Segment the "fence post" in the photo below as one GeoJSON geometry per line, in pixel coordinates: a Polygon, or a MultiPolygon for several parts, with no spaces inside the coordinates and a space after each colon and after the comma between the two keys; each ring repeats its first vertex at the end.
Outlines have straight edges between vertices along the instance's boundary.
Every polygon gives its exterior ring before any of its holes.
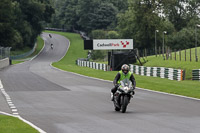
{"type": "Polygon", "coordinates": [[[179,48],[179,56],[181,62],[181,50],[179,48]]]}
{"type": "Polygon", "coordinates": [[[191,47],[190,50],[190,63],[192,61],[191,56],[191,47]]]}
{"type": "Polygon", "coordinates": [[[170,47],[168,47],[168,58],[169,60],[171,55],[170,54],[170,47]]]}
{"type": "Polygon", "coordinates": [[[147,59],[147,51],[145,47],[145,56],[147,59]]]}
{"type": "Polygon", "coordinates": [[[175,62],[176,60],[176,48],[175,50],[175,62]]]}
{"type": "Polygon", "coordinates": [[[157,48],[155,46],[155,51],[154,51],[157,58],[157,48]]]}
{"type": "Polygon", "coordinates": [[[0,60],[1,58],[2,60],[2,48],[4,47],[0,47],[1,53],[0,57],[1,56],[0,60]]]}
{"type": "Polygon", "coordinates": [[[170,58],[172,61],[172,49],[170,49],[170,58]]]}
{"type": "Polygon", "coordinates": [[[137,48],[136,52],[137,51],[136,53],[138,57],[139,55],[139,50],[137,48]]]}
{"type": "Polygon", "coordinates": [[[143,55],[143,59],[145,57],[144,50],[144,48],[142,53],[143,55]]]}
{"type": "Polygon", "coordinates": [[[185,62],[186,60],[186,48],[185,50],[185,62]]]}

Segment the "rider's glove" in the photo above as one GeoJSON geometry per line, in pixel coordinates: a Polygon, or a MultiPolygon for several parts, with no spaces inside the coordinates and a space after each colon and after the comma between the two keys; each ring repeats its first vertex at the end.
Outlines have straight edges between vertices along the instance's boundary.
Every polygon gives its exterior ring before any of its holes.
{"type": "Polygon", "coordinates": [[[119,87],[119,85],[117,84],[115,84],[115,87],[119,87]]]}

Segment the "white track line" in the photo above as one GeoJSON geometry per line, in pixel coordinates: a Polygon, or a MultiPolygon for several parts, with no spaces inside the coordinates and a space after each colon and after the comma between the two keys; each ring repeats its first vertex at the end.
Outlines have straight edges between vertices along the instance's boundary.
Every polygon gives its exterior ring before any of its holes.
{"type": "Polygon", "coordinates": [[[10,114],[5,112],[1,112],[0,110],[0,114],[1,114],[14,117],[19,119],[26,123],[41,133],[47,133],[30,122],[24,119],[20,116],[19,117],[18,113],[15,113],[15,115],[10,114]]]}
{"type": "MultiPolygon", "coordinates": [[[[0,87],[1,91],[4,95],[9,106],[12,112],[12,114],[7,113],[3,112],[0,111],[0,114],[2,114],[15,117],[19,118],[19,119],[28,124],[34,128],[41,133],[47,133],[41,129],[30,122],[24,119],[19,115],[18,111],[12,101],[9,95],[6,93],[4,87],[3,89],[3,85],[0,79],[0,87]]],[[[44,40],[44,45],[40,52],[35,56],[28,61],[31,61],[37,57],[43,50],[45,47],[45,42],[44,40]]],[[[14,65],[17,65],[25,63],[25,60],[24,62],[16,64],[14,65]]],[[[65,56],[66,55],[64,55],[60,60],[65,56]]],[[[70,42],[69,41],[69,45],[70,47],[70,42]]],[[[67,52],[69,48],[69,47],[68,47],[67,52]]]]}
{"type": "Polygon", "coordinates": [[[22,118],[19,114],[17,109],[13,103],[9,95],[8,95],[3,87],[3,85],[0,79],[0,89],[2,93],[5,97],[8,104],[12,112],[12,114],[7,113],[3,112],[0,111],[0,114],[2,114],[18,118],[32,127],[41,133],[47,133],[41,129],[30,122],[22,118]]]}
{"type": "Polygon", "coordinates": [[[43,50],[45,47],[45,40],[41,37],[44,41],[44,43],[43,47],[37,55],[36,55],[31,59],[29,60],[31,61],[37,57],[43,50]]]}

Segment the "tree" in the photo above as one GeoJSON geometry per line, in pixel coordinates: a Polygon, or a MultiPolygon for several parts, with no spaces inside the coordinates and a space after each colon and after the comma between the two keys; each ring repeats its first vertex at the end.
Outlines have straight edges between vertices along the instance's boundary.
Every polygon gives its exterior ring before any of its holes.
{"type": "Polygon", "coordinates": [[[119,39],[119,34],[115,31],[108,31],[107,36],[108,39],[119,39]]]}
{"type": "Polygon", "coordinates": [[[169,47],[171,48],[179,50],[180,49],[184,49],[188,48],[195,47],[195,37],[194,39],[195,34],[193,29],[189,28],[183,28],[183,29],[176,33],[175,32],[169,36],[168,35],[168,40],[167,42],[169,47]]]}
{"type": "Polygon", "coordinates": [[[77,5],[76,5],[78,2],[78,0],[66,0],[63,7],[61,8],[60,13],[58,16],[59,19],[61,20],[60,23],[62,26],[62,28],[68,29],[69,31],[73,31],[75,29],[79,29],[77,23],[77,22],[79,18],[78,19],[77,9],[77,5]]]}
{"type": "MultiPolygon", "coordinates": [[[[41,32],[43,30],[42,23],[43,21],[49,22],[52,14],[53,14],[54,11],[51,5],[49,0],[23,0],[17,1],[19,0],[13,0],[15,16],[15,19],[13,25],[16,30],[20,33],[23,39],[23,47],[26,46],[32,47],[34,44],[37,37],[41,32]]],[[[21,48],[20,46],[17,48],[21,48]]]]}
{"type": "Polygon", "coordinates": [[[199,11],[200,1],[198,0],[167,0],[163,0],[164,13],[169,21],[173,23],[176,30],[179,31],[186,27],[188,22],[192,19],[196,17],[198,17],[199,11]]]}
{"type": "Polygon", "coordinates": [[[50,0],[1,0],[0,3],[0,45],[7,47],[11,45],[12,49],[18,48],[27,47],[27,46],[32,47],[37,37],[41,32],[43,29],[42,24],[44,21],[49,22],[52,15],[54,11],[51,5],[50,0]]]}
{"type": "Polygon", "coordinates": [[[14,46],[22,42],[22,41],[20,34],[12,27],[12,23],[14,22],[13,16],[14,18],[13,12],[13,8],[11,0],[1,0],[0,3],[0,46],[9,47],[16,47],[14,46]]]}
{"type": "Polygon", "coordinates": [[[105,39],[106,37],[106,31],[102,30],[93,30],[91,33],[91,38],[96,39],[105,39]]]}
{"type": "Polygon", "coordinates": [[[160,18],[158,14],[157,9],[159,5],[158,1],[144,0],[137,0],[135,1],[129,1],[129,8],[124,14],[120,14],[118,17],[118,26],[119,32],[123,38],[133,38],[135,43],[135,46],[139,48],[144,48],[144,47],[148,48],[152,48],[152,47],[154,44],[155,36],[154,34],[156,29],[161,29],[162,27],[162,22],[161,24],[162,19],[160,18]]]}
{"type": "Polygon", "coordinates": [[[112,22],[116,20],[117,8],[111,3],[95,0],[89,1],[91,0],[84,0],[86,1],[79,0],[79,18],[78,25],[82,27],[80,28],[85,31],[89,32],[96,29],[106,29],[112,22]]]}
{"type": "MultiPolygon", "coordinates": [[[[123,13],[124,12],[128,9],[128,0],[110,0],[111,3],[117,8],[119,12],[123,13]]],[[[107,0],[107,2],[108,2],[108,1],[107,0]]]]}
{"type": "Polygon", "coordinates": [[[100,4],[99,4],[97,8],[95,8],[93,13],[89,13],[89,20],[88,25],[89,23],[88,27],[89,31],[91,28],[91,30],[96,29],[107,29],[107,28],[111,23],[116,21],[116,19],[117,9],[112,5],[114,4],[108,3],[102,3],[100,4]]]}

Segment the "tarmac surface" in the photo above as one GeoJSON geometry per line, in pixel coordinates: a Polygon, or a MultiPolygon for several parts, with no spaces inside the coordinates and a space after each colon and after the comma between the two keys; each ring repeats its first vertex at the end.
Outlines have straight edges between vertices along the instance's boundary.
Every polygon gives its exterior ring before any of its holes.
{"type": "MultiPolygon", "coordinates": [[[[19,115],[48,133],[128,133],[198,133],[200,130],[200,101],[152,92],[139,89],[136,89],[136,93],[127,108],[127,113],[114,112],[113,104],[110,100],[110,90],[113,86],[111,82],[103,81],[85,77],[53,68],[50,64],[61,59],[66,53],[69,46],[69,42],[64,36],[53,34],[51,39],[47,33],[43,33],[43,37],[46,45],[41,53],[34,59],[21,64],[13,65],[1,70],[0,73],[0,78],[5,90],[12,100],[18,111],[19,115]],[[52,42],[54,45],[54,49],[49,48],[52,42]]],[[[11,111],[4,97],[0,92],[0,111],[11,113],[11,111]]],[[[115,75],[113,75],[114,80],[115,75]]]]}

